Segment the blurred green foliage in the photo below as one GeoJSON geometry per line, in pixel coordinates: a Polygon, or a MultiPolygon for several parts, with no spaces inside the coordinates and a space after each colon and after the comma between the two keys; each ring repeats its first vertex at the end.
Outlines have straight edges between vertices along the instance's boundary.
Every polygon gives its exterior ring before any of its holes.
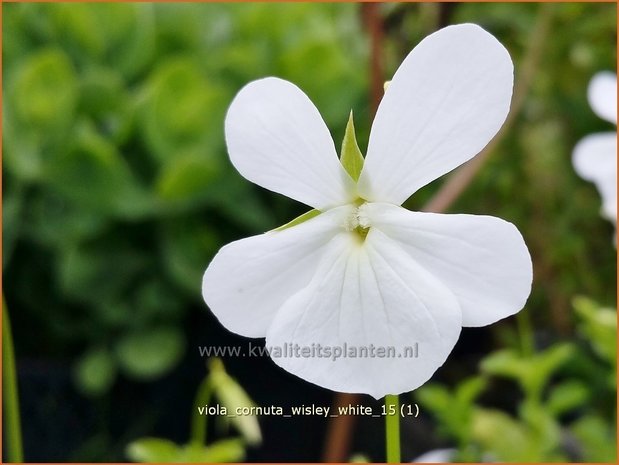
{"type": "Polygon", "coordinates": [[[179,445],[167,439],[150,437],[142,438],[132,441],[126,448],[126,454],[133,462],[156,463],[205,463],[238,462],[245,458],[245,448],[249,445],[259,445],[262,439],[257,417],[252,415],[235,415],[236,409],[256,406],[236,380],[227,373],[220,359],[215,358],[208,361],[209,372],[199,387],[194,404],[194,410],[191,415],[192,421],[190,442],[184,445],[179,445]],[[227,415],[215,416],[220,422],[229,421],[242,436],[205,443],[207,438],[207,420],[209,415],[199,410],[209,407],[228,409],[231,415],[229,420],[227,415]],[[213,404],[214,399],[220,404],[213,404]]]}
{"type": "Polygon", "coordinates": [[[543,350],[530,353],[520,347],[506,348],[489,354],[480,362],[480,373],[456,384],[452,389],[437,383],[429,383],[416,391],[413,396],[436,418],[439,434],[454,441],[458,448],[456,461],[541,462],[615,462],[617,453],[616,436],[616,408],[610,408],[616,395],[616,365],[617,319],[616,310],[601,307],[589,299],[579,297],[573,301],[579,318],[577,325],[578,333],[583,338],[567,343],[554,344],[543,350]],[[515,415],[483,404],[483,394],[501,376],[519,384],[522,398],[517,405],[515,415]]]}
{"type": "MultiPolygon", "coordinates": [[[[3,6],[3,257],[4,285],[14,321],[18,355],[74,359],[74,377],[85,396],[104,396],[120,373],[138,380],[153,380],[171,371],[184,356],[186,325],[191,311],[205,311],[200,296],[201,274],[218,248],[231,240],[272,229],[308,210],[250,184],[232,168],[226,154],[222,123],[230,100],[243,85],[254,79],[274,74],[300,86],[317,105],[337,143],[342,140],[350,110],[354,111],[360,150],[365,152],[370,124],[368,41],[358,4],[284,4],[12,3],[3,6]]],[[[531,460],[565,459],[558,442],[566,433],[577,438],[588,461],[605,460],[616,449],[608,411],[614,411],[616,356],[607,324],[617,314],[586,299],[572,302],[573,295],[586,295],[605,307],[616,308],[616,250],[612,242],[613,226],[599,216],[600,200],[595,187],[574,175],[570,152],[578,140],[590,133],[614,129],[593,114],[585,97],[588,81],[597,71],[616,68],[616,4],[563,3],[550,7],[551,21],[544,41],[534,45],[540,57],[520,113],[487,163],[451,211],[497,215],[518,225],[533,255],[535,282],[527,308],[534,340],[543,339],[547,344],[525,363],[511,320],[491,327],[495,339],[509,348],[489,355],[481,365],[483,374],[447,387],[426,387],[423,404],[434,413],[441,431],[461,445],[462,458],[478,458],[488,450],[501,459],[531,460]],[[480,407],[477,401],[502,376],[521,387],[524,399],[516,413],[480,407]]],[[[404,57],[423,37],[444,24],[474,21],[491,32],[510,50],[519,78],[541,5],[512,3],[423,4],[393,3],[381,5],[384,27],[383,59],[388,80],[404,57]]],[[[132,451],[135,460],[172,453],[194,453],[170,442],[132,451]]],[[[417,210],[440,188],[440,181],[419,191],[406,205],[417,210]]],[[[240,447],[230,442],[222,455],[208,455],[214,461],[233,460],[240,447]]],[[[458,360],[450,359],[443,370],[459,373],[458,360]]]]}
{"type": "MultiPolygon", "coordinates": [[[[199,302],[201,276],[211,257],[224,242],[278,226],[269,196],[239,177],[226,158],[222,124],[228,104],[237,90],[252,79],[274,74],[297,82],[318,103],[331,128],[342,131],[349,109],[366,106],[365,48],[354,5],[230,5],[134,4],[8,4],[4,18],[5,99],[4,104],[4,264],[13,304],[37,319],[38,332],[52,349],[47,355],[65,356],[74,346],[83,347],[74,375],[85,394],[101,395],[111,386],[118,370],[137,379],[152,379],[172,370],[182,356],[185,344],[181,326],[191,305],[199,302]]],[[[281,218],[288,218],[293,208],[281,201],[281,218]]]]}

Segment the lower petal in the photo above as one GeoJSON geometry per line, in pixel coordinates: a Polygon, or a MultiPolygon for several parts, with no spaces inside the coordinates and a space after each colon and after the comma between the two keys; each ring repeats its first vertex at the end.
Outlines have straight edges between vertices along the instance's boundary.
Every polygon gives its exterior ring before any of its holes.
{"type": "Polygon", "coordinates": [[[367,204],[366,212],[372,225],[399,243],[409,256],[431,273],[455,294],[461,307],[463,326],[475,327],[487,325],[518,312],[523,308],[530,293],[532,280],[532,264],[529,252],[520,233],[514,225],[498,218],[490,216],[412,212],[400,207],[386,204],[367,204]]]}
{"type": "Polygon", "coordinates": [[[282,230],[270,232],[231,243],[223,247],[214,258],[205,272],[202,287],[203,298],[220,322],[231,331],[244,336],[253,337],[264,337],[275,314],[287,299],[309,283],[323,254],[350,214],[351,207],[345,206],[330,210],[296,226],[282,230]]]}
{"type": "Polygon", "coordinates": [[[378,230],[371,230],[362,244],[347,237],[341,237],[341,245],[323,260],[309,285],[289,299],[278,313],[267,333],[267,345],[275,362],[284,369],[312,383],[340,392],[367,393],[376,398],[410,391],[425,383],[444,362],[458,339],[461,327],[461,316],[458,304],[453,294],[431,275],[413,261],[391,240],[378,230]],[[295,354],[282,352],[284,347],[296,347],[300,350],[295,354]]]}

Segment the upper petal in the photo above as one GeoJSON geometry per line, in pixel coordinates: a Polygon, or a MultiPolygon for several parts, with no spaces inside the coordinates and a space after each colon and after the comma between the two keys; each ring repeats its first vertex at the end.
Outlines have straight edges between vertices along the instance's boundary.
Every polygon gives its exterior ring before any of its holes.
{"type": "Polygon", "coordinates": [[[373,228],[377,228],[399,243],[409,256],[431,273],[454,293],[461,307],[463,326],[484,326],[513,314],[522,309],[530,293],[532,280],[532,264],[529,252],[520,233],[514,225],[498,218],[490,216],[443,214],[412,212],[400,207],[386,204],[368,204],[365,211],[373,228]]]}
{"type": "Polygon", "coordinates": [[[287,301],[275,318],[267,334],[267,345],[275,362],[288,371],[308,381],[339,392],[367,393],[377,398],[390,394],[407,392],[423,384],[443,364],[458,338],[461,327],[460,309],[454,295],[431,275],[412,260],[392,241],[378,230],[371,230],[362,245],[345,235],[340,236],[338,245],[323,260],[310,284],[287,301]],[[298,356],[276,356],[275,348],[287,345],[314,348],[316,352],[308,357],[298,356]],[[317,353],[318,347],[328,352],[317,353]],[[415,346],[418,352],[414,357],[415,346]]]}
{"type": "Polygon", "coordinates": [[[444,28],[427,37],[408,55],[395,74],[382,99],[372,126],[366,159],[359,183],[359,194],[370,201],[382,201],[399,205],[418,189],[470,159],[485,147],[502,125],[509,111],[513,84],[513,65],[507,50],[490,34],[476,25],[464,24],[444,28]]]}
{"type": "Polygon", "coordinates": [[[617,124],[617,78],[616,74],[609,71],[597,73],[591,80],[588,87],[588,99],[592,109],[599,117],[607,121],[617,124]]]}
{"type": "Polygon", "coordinates": [[[602,211],[607,218],[616,221],[617,214],[617,133],[609,132],[590,135],[582,139],[576,146],[573,153],[573,165],[579,176],[596,184],[602,198],[602,211]]]}
{"type": "Polygon", "coordinates": [[[224,246],[212,260],[205,273],[202,285],[203,298],[220,322],[230,331],[249,337],[264,337],[274,316],[288,298],[309,283],[326,248],[342,228],[346,217],[350,215],[351,207],[344,206],[330,210],[296,226],[279,231],[274,231],[237,241],[224,246]]]}
{"type": "Polygon", "coordinates": [[[239,172],[247,179],[270,190],[280,193],[320,210],[344,204],[353,199],[354,183],[339,162],[331,136],[317,109],[300,89],[288,81],[270,77],[251,82],[241,89],[231,104],[225,120],[226,140],[231,161],[239,172]]]}

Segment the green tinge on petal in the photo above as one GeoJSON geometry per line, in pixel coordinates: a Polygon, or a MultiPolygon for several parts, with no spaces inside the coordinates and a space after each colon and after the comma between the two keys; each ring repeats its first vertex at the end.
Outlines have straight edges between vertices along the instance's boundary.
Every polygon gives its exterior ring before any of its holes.
{"type": "Polygon", "coordinates": [[[342,145],[340,160],[343,166],[354,181],[358,181],[364,162],[364,158],[358,146],[356,138],[352,112],[351,110],[342,145]]]}
{"type": "Polygon", "coordinates": [[[317,216],[323,212],[313,209],[301,215],[287,223],[279,227],[274,229],[273,231],[281,231],[300,224],[317,216]]]}

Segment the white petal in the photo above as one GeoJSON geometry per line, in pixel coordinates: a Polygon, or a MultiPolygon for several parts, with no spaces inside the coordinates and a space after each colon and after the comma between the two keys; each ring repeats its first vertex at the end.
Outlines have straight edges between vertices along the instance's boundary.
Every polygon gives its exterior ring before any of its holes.
{"type": "Polygon", "coordinates": [[[407,256],[395,243],[378,230],[371,230],[363,244],[344,233],[319,267],[311,283],[285,303],[282,309],[276,316],[267,334],[267,347],[272,349],[271,356],[278,365],[301,378],[332,390],[343,392],[366,393],[378,398],[388,394],[407,392],[421,386],[442,365],[453,348],[461,331],[461,315],[456,299],[449,290],[407,256]],[[373,357],[322,357],[315,353],[311,357],[275,356],[273,349],[286,344],[296,344],[300,347],[320,347],[333,351],[339,348],[349,355],[349,350],[366,351],[368,356],[373,346],[376,351],[373,357]],[[382,357],[378,356],[378,347],[385,351],[382,357]],[[413,356],[416,343],[419,357],[413,356]],[[385,357],[390,350],[394,351],[391,357],[385,357]]]}
{"type": "Polygon", "coordinates": [[[359,194],[367,200],[393,203],[399,205],[418,189],[468,160],[482,150],[501,127],[509,111],[513,84],[513,66],[507,50],[491,35],[476,25],[464,24],[444,28],[427,37],[409,54],[395,74],[382,99],[372,126],[366,160],[359,182],[359,194]]]}
{"type": "Polygon", "coordinates": [[[532,278],[532,264],[529,252],[520,233],[514,225],[498,218],[488,216],[423,213],[409,211],[403,208],[385,204],[367,204],[365,211],[373,228],[379,229],[402,245],[408,254],[452,291],[458,300],[462,311],[462,326],[484,326],[513,314],[522,309],[530,293],[532,278]]]}
{"type": "Polygon", "coordinates": [[[616,222],[617,214],[617,137],[615,133],[610,132],[590,135],[584,138],[576,145],[573,155],[573,162],[576,173],[584,179],[594,182],[599,191],[602,198],[602,209],[604,216],[616,222]]]}
{"type": "Polygon", "coordinates": [[[279,231],[275,231],[237,241],[224,246],[212,260],[204,275],[202,287],[203,298],[220,322],[230,331],[249,337],[264,337],[275,314],[286,300],[300,289],[309,283],[328,244],[338,234],[351,211],[351,207],[345,206],[330,210],[297,226],[279,231]]]}
{"type": "Polygon", "coordinates": [[[225,126],[226,140],[231,161],[239,172],[247,179],[265,188],[285,195],[320,210],[344,204],[353,199],[354,183],[339,162],[331,136],[317,109],[303,92],[292,83],[276,78],[266,78],[249,83],[241,89],[231,104],[226,117],[225,126]]]}
{"type": "Polygon", "coordinates": [[[617,124],[617,75],[611,72],[607,71],[596,74],[592,79],[588,87],[588,99],[592,109],[599,117],[613,123],[617,124]]]}
{"type": "Polygon", "coordinates": [[[456,449],[446,448],[448,449],[437,449],[429,451],[416,458],[411,462],[415,463],[451,463],[455,457],[456,453],[456,449]]]}

